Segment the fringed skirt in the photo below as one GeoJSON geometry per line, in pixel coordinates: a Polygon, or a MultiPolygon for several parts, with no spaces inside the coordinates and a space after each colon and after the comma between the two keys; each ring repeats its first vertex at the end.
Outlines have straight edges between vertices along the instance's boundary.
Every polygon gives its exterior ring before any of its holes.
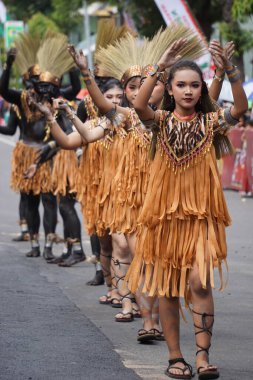
{"type": "Polygon", "coordinates": [[[115,135],[110,147],[104,150],[104,157],[101,168],[102,172],[102,176],[99,185],[97,193],[96,202],[96,214],[95,212],[96,220],[96,231],[99,236],[103,236],[110,227],[113,220],[114,214],[114,203],[109,198],[114,196],[114,190],[112,183],[117,171],[118,166],[124,152],[124,148],[125,138],[119,135],[115,135]]]}
{"type": "Polygon", "coordinates": [[[103,154],[104,148],[100,142],[96,142],[87,145],[83,147],[83,153],[81,159],[79,168],[78,173],[76,187],[77,185],[77,198],[81,205],[84,223],[86,227],[87,233],[90,235],[96,233],[96,209],[95,205],[97,201],[97,193],[99,184],[102,176],[101,167],[103,167],[103,154]]]}
{"type": "Polygon", "coordinates": [[[31,164],[34,164],[37,156],[37,148],[25,144],[21,141],[18,141],[13,151],[12,158],[11,186],[14,191],[21,192],[29,193],[31,192],[35,195],[42,193],[51,192],[52,190],[51,172],[52,172],[51,166],[51,162],[49,161],[40,166],[33,177],[34,178],[28,179],[24,179],[24,172],[29,168],[31,164]]]}
{"type": "Polygon", "coordinates": [[[71,150],[65,150],[61,149],[56,155],[54,159],[52,174],[52,187],[54,195],[64,195],[69,194],[76,193],[77,189],[78,165],[78,160],[75,151],[71,150]]]}
{"type": "Polygon", "coordinates": [[[150,141],[149,136],[136,129],[129,133],[125,140],[124,147],[124,153],[117,169],[117,172],[112,182],[113,194],[110,198],[110,206],[113,210],[113,218],[110,227],[111,232],[118,233],[130,234],[135,232],[137,228],[137,220],[140,212],[143,205],[147,189],[150,165],[150,161],[148,156],[149,152],[150,141]]]}
{"type": "Polygon", "coordinates": [[[150,178],[144,205],[138,221],[139,224],[135,256],[126,277],[129,288],[134,294],[141,285],[143,292],[148,292],[150,296],[155,295],[173,297],[184,297],[187,301],[188,287],[188,275],[195,261],[198,265],[200,278],[203,288],[207,286],[207,276],[209,272],[211,284],[214,287],[213,272],[214,266],[219,269],[222,283],[222,262],[226,263],[227,251],[225,232],[225,227],[229,225],[231,221],[228,213],[217,168],[214,149],[207,153],[202,160],[191,167],[176,173],[169,166],[164,157],[157,152],[155,159],[151,166],[150,178]]]}

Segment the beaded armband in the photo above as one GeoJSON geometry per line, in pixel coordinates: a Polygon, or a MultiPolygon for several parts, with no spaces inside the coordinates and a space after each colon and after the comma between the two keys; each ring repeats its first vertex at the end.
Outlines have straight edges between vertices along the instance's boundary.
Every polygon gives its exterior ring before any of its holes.
{"type": "Polygon", "coordinates": [[[237,68],[237,67],[233,65],[233,66],[231,69],[227,69],[226,72],[228,79],[231,83],[238,81],[240,78],[240,72],[237,68]]]}
{"type": "Polygon", "coordinates": [[[228,124],[233,126],[237,124],[239,120],[235,119],[231,114],[231,106],[230,108],[226,108],[224,111],[224,118],[228,124]]]}

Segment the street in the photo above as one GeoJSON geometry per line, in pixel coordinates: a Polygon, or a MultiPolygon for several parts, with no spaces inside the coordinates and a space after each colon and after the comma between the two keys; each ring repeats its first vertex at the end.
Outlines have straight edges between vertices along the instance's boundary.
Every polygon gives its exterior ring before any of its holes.
{"type": "MultiPolygon", "coordinates": [[[[106,380],[169,379],[164,374],[168,361],[167,347],[165,342],[157,342],[147,345],[137,343],[137,333],[142,323],[137,319],[130,323],[116,323],[113,319],[118,310],[98,303],[98,297],[106,293],[106,286],[90,287],[84,284],[94,276],[94,266],[85,262],[70,268],[61,268],[56,265],[48,265],[43,258],[26,258],[25,254],[29,249],[29,242],[16,243],[11,240],[18,231],[18,194],[13,193],[9,186],[11,163],[11,153],[16,137],[0,137],[0,150],[1,154],[0,167],[1,172],[0,181],[0,286],[0,380],[106,380]]],[[[218,292],[219,280],[216,272],[215,309],[215,320],[212,344],[210,351],[210,362],[219,366],[222,380],[253,380],[252,353],[253,331],[252,327],[253,281],[253,199],[242,200],[237,192],[225,192],[233,224],[227,231],[229,273],[223,267],[223,278],[225,282],[228,276],[228,284],[224,292],[218,292]]],[[[181,338],[185,360],[194,365],[195,356],[194,333],[190,315],[186,310],[187,324],[182,321],[181,338]]],[[[91,254],[89,239],[83,229],[83,243],[86,254],[91,254]]],[[[62,236],[62,222],[60,216],[56,232],[62,236]]],[[[55,254],[61,254],[61,243],[55,247],[55,254]]],[[[44,232],[41,226],[41,237],[44,232]]],[[[81,219],[79,204],[78,211],[81,219]]]]}

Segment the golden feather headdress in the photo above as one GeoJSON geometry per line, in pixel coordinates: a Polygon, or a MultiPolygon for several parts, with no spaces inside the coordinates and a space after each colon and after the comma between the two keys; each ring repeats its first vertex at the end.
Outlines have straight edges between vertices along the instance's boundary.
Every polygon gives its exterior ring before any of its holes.
{"type": "Polygon", "coordinates": [[[114,46],[110,46],[106,49],[102,49],[96,54],[100,62],[99,69],[100,76],[111,76],[120,80],[125,83],[133,76],[138,75],[137,66],[142,69],[149,64],[153,64],[157,63],[163,54],[171,44],[180,38],[186,38],[188,41],[186,45],[177,53],[183,57],[181,58],[194,60],[198,58],[206,52],[206,49],[200,37],[194,34],[192,30],[182,25],[173,24],[164,30],[160,29],[151,40],[145,39],[143,41],[139,41],[129,34],[116,43],[114,46]]]}
{"type": "Polygon", "coordinates": [[[101,49],[106,48],[110,45],[113,45],[118,41],[129,33],[129,34],[136,35],[136,33],[124,25],[119,27],[116,25],[114,17],[109,19],[102,19],[98,21],[97,29],[96,46],[94,56],[94,65],[97,67],[100,63],[98,55],[98,53],[101,49]]]}
{"type": "Polygon", "coordinates": [[[38,63],[42,73],[40,74],[39,81],[44,82],[48,82],[58,86],[60,85],[60,80],[63,74],[68,71],[75,66],[74,62],[67,50],[68,42],[67,36],[60,33],[55,33],[53,34],[48,34],[44,39],[37,53],[38,63]]]}
{"type": "Polygon", "coordinates": [[[26,32],[21,32],[16,38],[14,42],[14,46],[15,46],[17,50],[17,54],[16,58],[15,63],[21,75],[26,79],[33,75],[39,75],[40,71],[39,67],[37,63],[37,54],[40,44],[40,40],[39,36],[33,35],[26,32]]]}

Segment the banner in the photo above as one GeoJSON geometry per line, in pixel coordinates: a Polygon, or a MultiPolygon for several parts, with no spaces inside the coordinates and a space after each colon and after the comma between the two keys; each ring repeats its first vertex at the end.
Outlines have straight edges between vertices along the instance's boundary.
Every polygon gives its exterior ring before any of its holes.
{"type": "Polygon", "coordinates": [[[11,47],[15,38],[19,33],[24,31],[24,25],[23,21],[7,21],[6,20],[4,29],[5,43],[5,48],[8,49],[11,47]]]}
{"type": "MultiPolygon", "coordinates": [[[[171,24],[171,23],[175,23],[182,24],[190,28],[197,34],[198,34],[203,41],[207,47],[207,44],[204,36],[197,22],[191,12],[185,0],[154,0],[167,26],[171,24]]],[[[204,75],[204,79],[208,79],[213,77],[213,73],[211,69],[211,55],[207,52],[203,57],[199,58],[196,62],[200,67],[204,75]]]]}
{"type": "Polygon", "coordinates": [[[247,179],[247,183],[248,185],[247,192],[253,193],[253,129],[251,128],[245,130],[245,138],[247,142],[247,150],[246,161],[247,179]]]}

